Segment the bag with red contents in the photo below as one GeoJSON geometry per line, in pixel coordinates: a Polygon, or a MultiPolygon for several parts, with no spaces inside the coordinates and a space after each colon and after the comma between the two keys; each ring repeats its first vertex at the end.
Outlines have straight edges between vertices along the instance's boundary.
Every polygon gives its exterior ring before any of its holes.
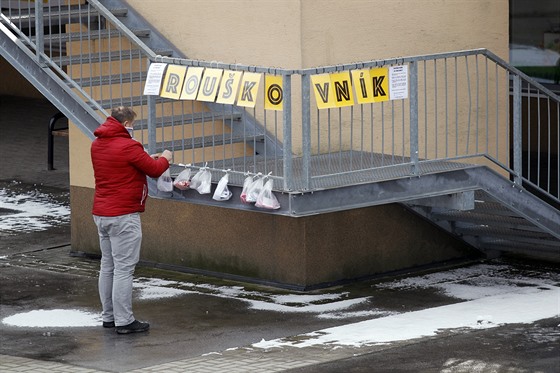
{"type": "Polygon", "coordinates": [[[247,195],[249,187],[252,183],[253,181],[253,177],[251,176],[247,176],[244,181],[242,191],[240,197],[242,203],[249,203],[247,200],[247,195]]]}
{"type": "Polygon", "coordinates": [[[191,172],[190,168],[185,168],[184,170],[180,172],[178,176],[175,179],[173,185],[179,189],[182,190],[186,190],[188,189],[190,185],[190,181],[189,181],[191,173],[191,172]]]}

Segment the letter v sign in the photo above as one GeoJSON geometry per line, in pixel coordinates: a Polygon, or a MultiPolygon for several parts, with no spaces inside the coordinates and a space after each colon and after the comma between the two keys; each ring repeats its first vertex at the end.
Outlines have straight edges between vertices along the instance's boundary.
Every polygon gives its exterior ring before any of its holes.
{"type": "Polygon", "coordinates": [[[316,100],[317,108],[320,109],[332,108],[336,106],[336,102],[333,98],[333,90],[329,74],[321,74],[317,75],[311,75],[311,81],[316,100]]]}

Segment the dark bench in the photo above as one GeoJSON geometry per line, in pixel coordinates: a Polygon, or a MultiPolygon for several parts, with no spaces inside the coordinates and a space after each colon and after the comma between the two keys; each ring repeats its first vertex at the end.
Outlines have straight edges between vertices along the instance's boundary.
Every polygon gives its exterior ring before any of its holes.
{"type": "Polygon", "coordinates": [[[53,137],[56,136],[68,137],[68,124],[64,127],[57,128],[56,126],[58,119],[66,118],[65,115],[60,112],[51,117],[49,122],[48,129],[48,170],[54,170],[53,161],[54,156],[53,155],[53,137]]]}

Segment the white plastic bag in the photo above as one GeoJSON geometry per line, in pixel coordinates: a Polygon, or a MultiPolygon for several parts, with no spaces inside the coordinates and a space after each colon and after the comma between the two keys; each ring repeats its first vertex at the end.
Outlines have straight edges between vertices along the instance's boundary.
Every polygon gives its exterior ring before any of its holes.
{"type": "Polygon", "coordinates": [[[220,179],[220,180],[213,195],[213,199],[217,201],[224,201],[229,200],[232,196],[232,192],[229,190],[228,185],[229,177],[227,173],[220,179]]]}
{"type": "Polygon", "coordinates": [[[258,196],[263,188],[264,184],[263,178],[258,175],[257,176],[257,177],[251,184],[248,188],[246,199],[247,202],[252,203],[256,202],[258,196]]]}
{"type": "Polygon", "coordinates": [[[201,182],[200,178],[202,174],[203,169],[201,168],[192,178],[190,182],[190,186],[188,186],[192,189],[196,189],[200,186],[201,182]]]}
{"type": "Polygon", "coordinates": [[[255,206],[260,208],[271,209],[278,209],[281,207],[276,197],[272,192],[273,186],[273,180],[269,179],[264,185],[256,200],[255,206]]]}
{"type": "Polygon", "coordinates": [[[173,181],[170,175],[170,171],[169,168],[158,178],[157,183],[157,187],[159,191],[166,192],[172,192],[173,190],[173,181]]]}
{"type": "Polygon", "coordinates": [[[195,189],[201,194],[207,194],[211,193],[211,184],[212,176],[210,171],[206,167],[202,167],[195,175],[191,181],[190,189],[195,189]],[[193,185],[195,180],[196,177],[196,186],[193,185]]]}
{"type": "Polygon", "coordinates": [[[177,188],[181,190],[186,190],[188,189],[190,185],[190,181],[189,181],[191,173],[191,172],[190,168],[185,168],[175,179],[173,185],[177,188]]]}
{"type": "Polygon", "coordinates": [[[242,203],[249,203],[247,200],[247,196],[248,190],[253,181],[253,177],[251,176],[247,176],[244,181],[242,191],[240,197],[242,203]]]}

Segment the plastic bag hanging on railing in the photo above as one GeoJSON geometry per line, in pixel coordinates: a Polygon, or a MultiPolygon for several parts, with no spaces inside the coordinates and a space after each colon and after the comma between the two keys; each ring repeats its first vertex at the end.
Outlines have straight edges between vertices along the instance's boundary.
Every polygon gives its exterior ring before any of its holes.
{"type": "Polygon", "coordinates": [[[191,170],[189,169],[187,165],[183,171],[181,171],[175,179],[173,185],[177,188],[181,190],[185,190],[189,189],[190,183],[191,170]]]}
{"type": "Polygon", "coordinates": [[[158,178],[157,183],[157,188],[159,191],[166,192],[172,192],[173,190],[173,181],[170,174],[170,170],[168,169],[158,178]]]}
{"type": "Polygon", "coordinates": [[[242,203],[249,203],[247,200],[247,196],[248,190],[253,181],[254,178],[250,175],[246,177],[244,181],[242,191],[240,197],[242,203]]]}
{"type": "Polygon", "coordinates": [[[206,168],[206,164],[204,167],[200,168],[198,172],[193,176],[190,182],[190,189],[197,189],[201,184],[201,177],[203,174],[203,172],[206,168]]]}
{"type": "Polygon", "coordinates": [[[256,200],[255,206],[260,208],[269,209],[274,209],[272,210],[278,209],[281,207],[276,197],[272,191],[273,187],[273,179],[268,179],[264,185],[256,200]]]}
{"type": "Polygon", "coordinates": [[[224,201],[229,200],[232,196],[232,192],[229,190],[228,185],[229,180],[228,171],[227,169],[226,173],[220,180],[213,195],[213,199],[217,201],[224,201]]]}
{"type": "Polygon", "coordinates": [[[212,179],[211,172],[205,167],[203,167],[195,174],[191,180],[190,188],[197,190],[201,194],[207,194],[211,193],[211,177],[212,179]]]}
{"type": "Polygon", "coordinates": [[[263,179],[261,173],[257,173],[256,177],[248,188],[246,200],[249,203],[255,203],[259,194],[261,191],[264,185],[263,179]]]}

